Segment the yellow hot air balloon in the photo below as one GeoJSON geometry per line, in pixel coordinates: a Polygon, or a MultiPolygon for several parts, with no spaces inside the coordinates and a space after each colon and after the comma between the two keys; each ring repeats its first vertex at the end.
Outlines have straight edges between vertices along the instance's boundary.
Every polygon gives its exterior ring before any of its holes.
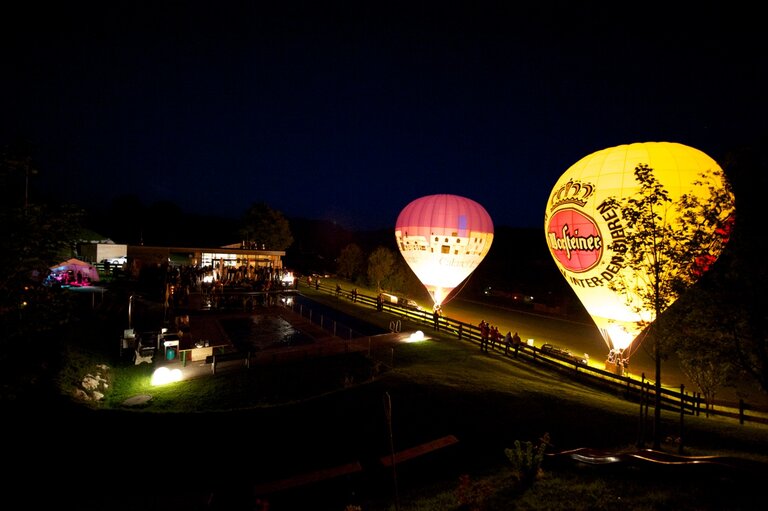
{"type": "MultiPolygon", "coordinates": [[[[657,183],[666,191],[669,201],[656,207],[660,226],[684,236],[695,227],[701,250],[684,258],[683,264],[676,264],[674,270],[688,273],[685,280],[693,283],[703,269],[702,262],[710,264],[716,260],[727,241],[728,231],[721,228],[729,225],[734,216],[733,198],[721,168],[712,158],[699,150],[679,143],[665,142],[648,142],[622,145],[597,151],[576,162],[556,182],[550,194],[545,213],[545,235],[550,252],[558,268],[592,318],[612,352],[618,351],[627,359],[639,344],[638,336],[655,318],[657,309],[648,303],[648,290],[660,273],[644,274],[629,262],[629,237],[638,234],[630,228],[633,224],[620,205],[641,194],[641,185],[635,174],[639,167],[650,169],[657,183]],[[713,195],[724,192],[728,200],[716,202],[713,195]]],[[[664,297],[666,309],[678,296],[669,291],[664,297]]]]}

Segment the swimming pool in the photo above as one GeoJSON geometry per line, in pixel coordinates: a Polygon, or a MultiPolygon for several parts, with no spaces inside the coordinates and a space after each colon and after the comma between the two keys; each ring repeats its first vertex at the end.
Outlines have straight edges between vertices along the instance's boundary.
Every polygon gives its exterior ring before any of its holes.
{"type": "Polygon", "coordinates": [[[219,320],[222,327],[233,344],[240,350],[248,351],[279,347],[304,345],[314,343],[314,338],[299,331],[285,319],[279,316],[271,314],[253,313],[245,317],[229,318],[219,320]]]}
{"type": "MultiPolygon", "coordinates": [[[[263,350],[269,348],[295,346],[315,343],[314,338],[302,332],[278,314],[262,311],[255,311],[245,316],[219,319],[219,322],[233,344],[240,350],[263,350]]],[[[387,333],[384,329],[370,324],[297,294],[292,294],[291,304],[286,306],[298,314],[327,330],[344,339],[387,333]]]]}
{"type": "Polygon", "coordinates": [[[350,316],[330,307],[312,300],[300,294],[296,294],[291,296],[293,297],[293,302],[290,308],[295,312],[317,324],[329,331],[333,331],[335,322],[336,335],[343,338],[354,338],[382,334],[388,332],[385,329],[365,322],[354,316],[350,316]]]}

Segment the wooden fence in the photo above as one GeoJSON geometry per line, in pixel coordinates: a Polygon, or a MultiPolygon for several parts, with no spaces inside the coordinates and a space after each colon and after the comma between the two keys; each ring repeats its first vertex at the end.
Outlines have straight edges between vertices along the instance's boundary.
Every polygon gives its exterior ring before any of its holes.
{"type": "MultiPolygon", "coordinates": [[[[536,363],[545,364],[552,369],[564,372],[584,383],[610,391],[619,393],[629,400],[640,403],[655,403],[656,387],[643,374],[638,377],[621,375],[596,367],[562,359],[542,351],[539,347],[532,346],[522,343],[517,351],[511,349],[504,354],[503,344],[499,353],[510,358],[522,358],[536,363]]],[[[748,421],[764,424],[768,424],[768,407],[746,403],[743,399],[737,402],[717,400],[707,404],[702,398],[701,393],[690,392],[682,385],[676,389],[662,387],[660,391],[662,408],[690,415],[719,416],[738,420],[741,425],[748,421]]],[[[400,306],[389,301],[379,302],[376,297],[358,293],[354,301],[364,306],[376,308],[397,317],[399,321],[408,320],[434,327],[433,315],[431,311],[413,309],[400,306]]],[[[459,321],[442,315],[439,319],[439,331],[453,335],[458,339],[479,344],[482,340],[478,326],[459,321]]],[[[335,288],[321,284],[315,289],[331,295],[338,294],[335,288]]],[[[342,290],[342,296],[351,299],[351,292],[342,290]]]]}

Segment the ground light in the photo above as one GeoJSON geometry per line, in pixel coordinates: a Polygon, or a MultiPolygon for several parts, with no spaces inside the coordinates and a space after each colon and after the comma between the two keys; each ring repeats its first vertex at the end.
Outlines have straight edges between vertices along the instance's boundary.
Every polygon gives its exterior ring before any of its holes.
{"type": "Polygon", "coordinates": [[[153,386],[158,386],[167,384],[177,382],[182,380],[182,371],[179,369],[170,369],[166,367],[159,367],[153,373],[150,384],[153,386]]]}
{"type": "Polygon", "coordinates": [[[405,342],[418,342],[423,341],[427,339],[424,334],[423,331],[419,330],[410,334],[405,340],[405,342]]]}

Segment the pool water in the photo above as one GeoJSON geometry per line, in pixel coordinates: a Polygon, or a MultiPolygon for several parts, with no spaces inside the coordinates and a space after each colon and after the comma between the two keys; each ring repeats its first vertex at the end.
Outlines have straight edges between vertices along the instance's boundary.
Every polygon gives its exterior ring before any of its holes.
{"type": "Polygon", "coordinates": [[[319,303],[311,300],[302,295],[295,295],[293,301],[292,310],[306,318],[309,317],[309,310],[313,311],[311,318],[314,324],[320,324],[320,317],[324,321],[322,326],[328,330],[332,329],[332,323],[336,321],[339,336],[345,338],[350,337],[354,338],[387,333],[387,331],[378,326],[367,323],[353,316],[347,315],[337,310],[319,303]]]}
{"type": "MultiPolygon", "coordinates": [[[[243,317],[220,319],[220,323],[231,341],[240,350],[262,350],[270,348],[304,345],[315,343],[314,338],[298,330],[288,321],[278,314],[269,314],[261,312],[255,312],[243,317]]],[[[385,330],[308,299],[300,295],[295,295],[291,310],[332,332],[335,326],[337,335],[343,338],[351,338],[386,333],[385,330]]]]}
{"type": "Polygon", "coordinates": [[[261,350],[269,348],[301,345],[314,343],[313,338],[297,330],[287,321],[279,316],[255,313],[246,317],[223,319],[219,322],[234,345],[241,350],[261,350]]]}

